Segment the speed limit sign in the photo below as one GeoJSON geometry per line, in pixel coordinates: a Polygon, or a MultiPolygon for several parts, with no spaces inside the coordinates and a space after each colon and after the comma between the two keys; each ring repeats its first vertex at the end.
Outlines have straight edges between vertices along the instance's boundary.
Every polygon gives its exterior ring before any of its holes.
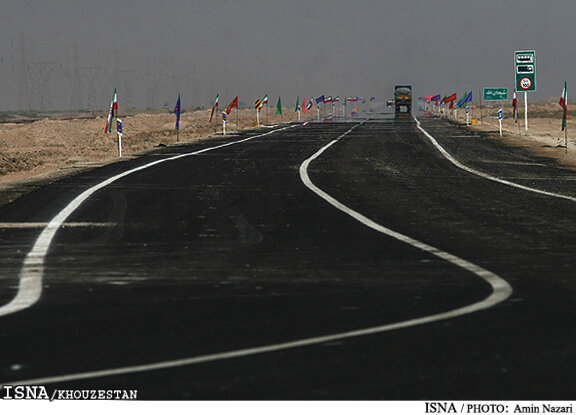
{"type": "Polygon", "coordinates": [[[522,90],[530,90],[532,83],[531,79],[527,77],[520,78],[519,85],[521,89],[522,90]]]}

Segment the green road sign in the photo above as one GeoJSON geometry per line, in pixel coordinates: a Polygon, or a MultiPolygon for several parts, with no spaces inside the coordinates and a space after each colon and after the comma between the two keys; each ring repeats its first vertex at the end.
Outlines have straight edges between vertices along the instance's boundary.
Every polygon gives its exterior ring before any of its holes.
{"type": "Polygon", "coordinates": [[[484,88],[483,93],[483,97],[484,101],[503,101],[508,100],[508,88],[484,88]]]}
{"type": "Polygon", "coordinates": [[[523,51],[515,51],[515,91],[536,91],[536,75],[535,54],[535,50],[527,50],[523,51]]]}

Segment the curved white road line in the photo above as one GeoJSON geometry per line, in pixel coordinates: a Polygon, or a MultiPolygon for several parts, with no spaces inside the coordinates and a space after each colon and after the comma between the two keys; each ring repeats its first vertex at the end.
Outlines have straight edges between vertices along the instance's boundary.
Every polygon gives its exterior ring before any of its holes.
{"type": "Polygon", "coordinates": [[[487,309],[506,300],[512,294],[512,288],[507,282],[495,274],[483,268],[451,254],[379,225],[361,214],[347,207],[320,189],[311,182],[307,172],[309,164],[331,146],[361,124],[357,124],[345,133],[325,146],[300,165],[300,176],[305,185],[333,206],[351,216],[363,224],[377,231],[429,253],[460,267],[477,275],[487,282],[492,288],[493,292],[486,299],[461,308],[405,321],[362,329],[280,343],[264,346],[194,357],[140,365],[35,379],[13,381],[19,384],[26,385],[58,383],[120,375],[185,366],[279,351],[357,337],[377,334],[410,327],[426,324],[457,317],[487,309]]]}
{"type": "Polygon", "coordinates": [[[114,176],[88,189],[78,196],[52,219],[44,229],[25,258],[18,277],[19,279],[18,291],[15,297],[8,303],[0,307],[0,317],[24,310],[35,304],[41,298],[45,259],[52,241],[56,233],[70,215],[95,192],[126,176],[162,163],[207,152],[241,143],[293,127],[298,125],[290,125],[285,127],[240,140],[206,148],[196,151],[158,160],[124,172],[114,176]]]}
{"type": "Polygon", "coordinates": [[[437,140],[422,127],[420,122],[415,116],[414,119],[417,123],[417,127],[429,140],[442,154],[447,159],[454,165],[463,170],[491,181],[510,186],[527,191],[552,197],[564,199],[576,202],[576,197],[561,194],[542,190],[526,186],[493,176],[471,168],[461,163],[457,160],[437,142],[437,140]]]}

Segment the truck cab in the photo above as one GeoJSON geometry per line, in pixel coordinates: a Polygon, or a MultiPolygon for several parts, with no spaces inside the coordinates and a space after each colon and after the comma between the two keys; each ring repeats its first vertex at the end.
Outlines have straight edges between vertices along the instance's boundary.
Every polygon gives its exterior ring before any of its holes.
{"type": "Polygon", "coordinates": [[[399,114],[404,113],[411,114],[412,98],[412,85],[396,85],[394,89],[394,98],[395,114],[399,114]]]}

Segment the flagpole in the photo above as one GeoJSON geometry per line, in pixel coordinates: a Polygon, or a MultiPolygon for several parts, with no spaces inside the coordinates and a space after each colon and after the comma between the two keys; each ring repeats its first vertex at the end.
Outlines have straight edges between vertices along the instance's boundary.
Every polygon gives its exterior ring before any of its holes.
{"type": "MultiPolygon", "coordinates": [[[[122,151],[121,138],[121,134],[122,133],[118,134],[118,144],[119,156],[121,159],[122,155],[122,151]]],[[[116,105],[116,125],[118,125],[119,107],[118,103],[116,105]]],[[[116,101],[118,102],[118,100],[116,101]]]]}
{"type": "Polygon", "coordinates": [[[480,119],[482,126],[483,124],[483,119],[482,121],[483,116],[482,111],[483,113],[482,108],[482,100],[481,89],[479,89],[480,106],[480,112],[481,114],[480,119]]]}

